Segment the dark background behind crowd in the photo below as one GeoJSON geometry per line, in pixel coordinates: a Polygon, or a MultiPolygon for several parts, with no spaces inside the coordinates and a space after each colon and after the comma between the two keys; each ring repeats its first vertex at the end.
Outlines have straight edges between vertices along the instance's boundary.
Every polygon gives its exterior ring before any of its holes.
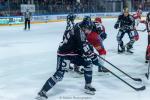
{"type": "MultiPolygon", "coordinates": [[[[122,10],[124,2],[129,0],[1,0],[0,1],[0,16],[18,16],[22,15],[20,8],[20,5],[23,4],[35,4],[36,10],[35,15],[48,14],[63,14],[71,12],[77,13],[100,12],[119,12],[122,10]],[[76,2],[79,1],[81,2],[76,2]]],[[[139,5],[141,5],[143,10],[146,11],[150,10],[150,0],[130,0],[131,1],[132,9],[130,10],[135,11],[136,11],[139,5]]]]}

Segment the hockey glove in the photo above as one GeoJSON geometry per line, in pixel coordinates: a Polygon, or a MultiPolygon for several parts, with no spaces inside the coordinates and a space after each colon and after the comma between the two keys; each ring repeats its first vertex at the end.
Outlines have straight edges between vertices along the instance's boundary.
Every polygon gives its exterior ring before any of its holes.
{"type": "Polygon", "coordinates": [[[102,48],[103,49],[99,49],[98,51],[99,55],[106,55],[106,50],[102,48]]]}
{"type": "Polygon", "coordinates": [[[117,22],[114,26],[115,29],[118,29],[119,28],[119,24],[117,22]]]}
{"type": "Polygon", "coordinates": [[[103,31],[100,35],[101,39],[104,40],[107,38],[107,34],[104,32],[103,31]]]}

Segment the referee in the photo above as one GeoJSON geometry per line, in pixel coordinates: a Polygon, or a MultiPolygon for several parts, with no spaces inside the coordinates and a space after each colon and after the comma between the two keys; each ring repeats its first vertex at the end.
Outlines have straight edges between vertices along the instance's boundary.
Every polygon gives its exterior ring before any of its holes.
{"type": "Polygon", "coordinates": [[[27,25],[28,26],[28,30],[30,30],[30,22],[32,14],[31,11],[30,13],[28,8],[24,14],[25,23],[25,27],[24,30],[26,30],[27,29],[27,25]]]}

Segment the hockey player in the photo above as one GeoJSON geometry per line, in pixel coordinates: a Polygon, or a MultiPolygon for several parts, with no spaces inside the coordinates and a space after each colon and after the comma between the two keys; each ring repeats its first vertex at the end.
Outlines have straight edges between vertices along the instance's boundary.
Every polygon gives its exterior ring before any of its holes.
{"type": "MultiPolygon", "coordinates": [[[[96,21],[92,22],[90,17],[89,16],[85,16],[83,19],[83,21],[91,21],[89,22],[93,23],[93,29],[91,33],[86,35],[87,39],[89,43],[90,47],[91,50],[94,51],[93,48],[94,47],[98,52],[100,56],[104,56],[106,55],[106,51],[103,45],[103,40],[106,39],[107,35],[105,32],[105,29],[101,22],[101,18],[99,17],[95,18],[95,20],[96,21]]],[[[108,72],[108,70],[106,70],[103,66],[102,68],[103,62],[99,59],[100,62],[98,63],[93,62],[94,65],[98,66],[98,72],[108,72]]],[[[73,70],[79,73],[82,74],[84,73],[84,68],[81,67],[83,66],[78,66],[74,64],[74,65],[71,66],[71,69],[75,69],[73,70]]]]}
{"type": "MultiPolygon", "coordinates": [[[[94,23],[94,27],[92,31],[92,32],[96,32],[98,35],[96,40],[99,40],[99,42],[97,41],[98,42],[94,41],[96,42],[95,44],[93,42],[93,45],[96,49],[98,51],[99,55],[106,55],[106,51],[104,47],[103,42],[107,37],[107,35],[105,31],[105,28],[102,24],[101,17],[96,17],[94,23]],[[97,43],[97,47],[96,44],[97,43]]],[[[90,37],[89,35],[88,37],[90,37]]],[[[90,42],[90,39],[89,40],[90,42]]]]}
{"type": "Polygon", "coordinates": [[[148,44],[146,52],[146,59],[145,63],[148,63],[148,60],[150,60],[149,57],[150,59],[150,11],[147,15],[146,20],[146,24],[148,35],[148,44]]]}
{"type": "Polygon", "coordinates": [[[76,15],[75,15],[71,13],[67,15],[67,23],[66,30],[71,30],[74,26],[75,25],[74,21],[76,17],[76,15]]]}
{"type": "Polygon", "coordinates": [[[135,41],[138,41],[139,39],[139,35],[136,29],[138,27],[139,23],[143,23],[144,25],[146,22],[146,21],[141,19],[142,12],[143,11],[139,8],[135,14],[133,14],[133,18],[135,19],[135,23],[134,36],[135,41]]]}
{"type": "Polygon", "coordinates": [[[125,47],[127,48],[127,52],[132,53],[134,53],[129,49],[131,49],[135,41],[134,38],[134,34],[133,36],[134,32],[133,29],[134,31],[135,22],[134,18],[129,14],[129,12],[128,8],[126,8],[123,10],[123,14],[119,15],[118,19],[115,25],[114,26],[115,29],[118,29],[119,27],[119,31],[117,35],[118,47],[118,53],[123,53],[125,51],[125,47]],[[124,38],[125,33],[127,33],[130,39],[130,40],[125,46],[122,40],[123,36],[124,38]]]}
{"type": "MultiPolygon", "coordinates": [[[[90,44],[96,49],[99,54],[99,55],[104,57],[106,55],[106,51],[103,44],[103,40],[105,40],[107,36],[107,34],[105,32],[105,28],[102,24],[101,17],[96,17],[94,22],[94,26],[92,32],[91,33],[87,35],[87,39],[90,44]]],[[[98,72],[108,72],[108,70],[107,70],[101,66],[98,66],[98,72]]],[[[101,65],[103,65],[103,63],[101,60],[101,65]]]]}
{"type": "Polygon", "coordinates": [[[104,24],[103,26],[101,17],[96,17],[94,23],[95,23],[97,32],[102,40],[103,42],[107,37],[107,33],[106,35],[104,24]]]}
{"type": "Polygon", "coordinates": [[[31,13],[29,10],[28,8],[24,14],[24,18],[25,22],[24,23],[25,25],[24,30],[26,30],[28,25],[28,29],[29,31],[30,29],[30,22],[32,14],[31,13]]]}
{"type": "Polygon", "coordinates": [[[96,59],[93,61],[97,61],[98,63],[98,58],[89,48],[89,44],[88,46],[87,40],[85,36],[85,34],[89,34],[90,33],[92,29],[92,24],[89,22],[86,21],[79,23],[75,25],[75,27],[71,30],[66,30],[63,36],[63,40],[60,44],[59,49],[58,47],[57,62],[57,69],[53,76],[48,79],[38,94],[37,100],[45,100],[49,97],[46,96],[46,94],[55,84],[63,79],[65,73],[68,69],[70,62],[71,62],[79,66],[84,66],[85,72],[84,70],[85,86],[85,93],[92,94],[97,90],[91,86],[92,80],[92,64],[91,59],[96,59]]]}

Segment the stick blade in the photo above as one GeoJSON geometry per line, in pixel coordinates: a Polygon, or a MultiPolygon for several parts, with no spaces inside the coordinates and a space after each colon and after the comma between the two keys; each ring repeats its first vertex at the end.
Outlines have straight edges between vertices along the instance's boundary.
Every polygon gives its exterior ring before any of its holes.
{"type": "Polygon", "coordinates": [[[136,81],[142,82],[142,79],[138,78],[132,78],[136,81]]]}
{"type": "Polygon", "coordinates": [[[139,88],[134,89],[137,91],[142,91],[146,89],[146,86],[143,86],[139,88]]]}

